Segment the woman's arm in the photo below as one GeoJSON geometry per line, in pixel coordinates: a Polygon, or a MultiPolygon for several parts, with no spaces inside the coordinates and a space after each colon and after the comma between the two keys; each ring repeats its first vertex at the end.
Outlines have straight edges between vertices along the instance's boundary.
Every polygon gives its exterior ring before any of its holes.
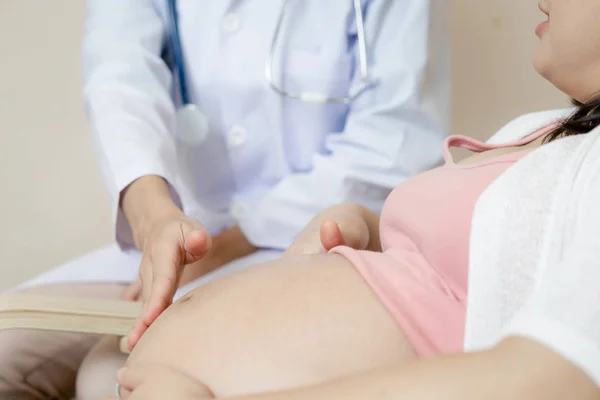
{"type": "Polygon", "coordinates": [[[507,339],[491,350],[422,360],[312,387],[285,392],[232,398],[227,400],[481,400],[530,400],[534,399],[555,400],[591,400],[600,399],[600,388],[582,371],[546,347],[527,339],[514,337],[507,339]]]}
{"type": "MultiPolygon", "coordinates": [[[[315,386],[274,393],[228,398],[222,400],[482,400],[530,400],[534,399],[555,400],[600,400],[600,388],[581,370],[543,345],[525,338],[513,337],[505,340],[491,350],[426,359],[353,376],[315,386]]],[[[185,400],[204,400],[213,399],[210,390],[194,379],[174,370],[163,367],[137,365],[123,370],[119,375],[119,383],[125,390],[125,398],[132,400],[142,399],[146,400],[161,399],[160,393],[168,393],[174,398],[185,400]]]]}

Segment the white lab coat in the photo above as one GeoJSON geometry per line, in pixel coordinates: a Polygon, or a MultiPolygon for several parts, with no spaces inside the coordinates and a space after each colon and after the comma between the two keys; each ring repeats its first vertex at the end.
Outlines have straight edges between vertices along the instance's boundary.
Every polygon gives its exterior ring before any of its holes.
{"type": "MultiPolygon", "coordinates": [[[[167,38],[167,8],[165,0],[88,0],[88,14],[83,45],[85,101],[100,167],[113,202],[117,245],[87,256],[58,276],[98,280],[96,268],[106,269],[103,256],[124,265],[102,275],[104,280],[130,281],[136,275],[138,255],[130,259],[133,244],[131,230],[118,205],[120,192],[135,179],[148,174],[163,176],[171,185],[173,196],[188,214],[198,218],[213,234],[237,223],[249,240],[260,248],[276,250],[260,252],[270,259],[287,246],[314,215],[327,206],[346,201],[359,202],[377,213],[390,190],[403,180],[439,163],[449,116],[450,67],[446,27],[444,21],[447,0],[363,0],[371,87],[350,105],[310,104],[280,96],[269,88],[264,79],[264,68],[284,0],[178,0],[180,32],[191,99],[208,118],[210,130],[204,142],[191,144],[176,132],[175,112],[178,101],[177,83],[160,55],[167,38]]],[[[290,0],[274,56],[275,80],[288,91],[320,91],[332,96],[345,96],[358,82],[359,74],[353,6],[351,0],[290,0]]]]}

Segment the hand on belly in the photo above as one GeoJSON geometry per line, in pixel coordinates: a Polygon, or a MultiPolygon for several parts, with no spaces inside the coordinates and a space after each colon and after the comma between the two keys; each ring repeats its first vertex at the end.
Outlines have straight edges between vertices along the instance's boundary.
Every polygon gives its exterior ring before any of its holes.
{"type": "Polygon", "coordinates": [[[270,262],[220,278],[186,295],[166,310],[151,326],[134,349],[127,364],[132,366],[157,364],[175,369],[207,385],[217,398],[272,391],[313,384],[414,358],[414,351],[400,328],[347,259],[337,254],[321,254],[290,257],[270,262]]]}

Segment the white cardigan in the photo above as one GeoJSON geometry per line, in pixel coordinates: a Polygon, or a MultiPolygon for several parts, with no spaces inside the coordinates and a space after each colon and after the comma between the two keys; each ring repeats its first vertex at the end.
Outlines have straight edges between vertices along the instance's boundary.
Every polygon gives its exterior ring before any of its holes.
{"type": "MultiPolygon", "coordinates": [[[[600,386],[600,128],[588,134],[564,138],[543,146],[530,153],[500,176],[480,197],[473,216],[470,249],[469,294],[468,299],[465,350],[469,351],[491,347],[502,338],[511,335],[525,336],[543,343],[585,371],[600,386]]],[[[569,109],[527,115],[512,122],[491,138],[490,143],[504,143],[517,140],[569,114],[569,109]]]]}

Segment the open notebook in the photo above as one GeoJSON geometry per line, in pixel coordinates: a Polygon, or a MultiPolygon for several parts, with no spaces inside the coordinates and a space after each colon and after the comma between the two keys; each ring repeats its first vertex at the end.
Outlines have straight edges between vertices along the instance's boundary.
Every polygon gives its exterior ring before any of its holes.
{"type": "Polygon", "coordinates": [[[28,295],[20,294],[0,295],[0,330],[13,329],[31,329],[91,333],[122,336],[121,345],[121,351],[128,352],[125,339],[140,311],[141,304],[124,301],[104,300],[28,295]]]}

